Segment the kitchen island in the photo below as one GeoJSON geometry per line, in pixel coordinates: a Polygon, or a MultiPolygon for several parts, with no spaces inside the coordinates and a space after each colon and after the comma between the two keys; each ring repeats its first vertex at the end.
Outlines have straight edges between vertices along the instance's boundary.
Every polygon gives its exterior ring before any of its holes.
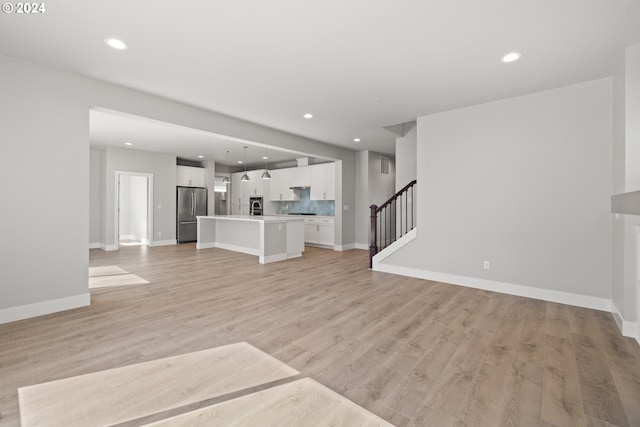
{"type": "Polygon", "coordinates": [[[218,248],[250,254],[259,257],[259,263],[264,264],[302,256],[304,249],[304,218],[289,216],[258,216],[236,215],[221,215],[217,216],[197,216],[197,249],[218,248]]]}

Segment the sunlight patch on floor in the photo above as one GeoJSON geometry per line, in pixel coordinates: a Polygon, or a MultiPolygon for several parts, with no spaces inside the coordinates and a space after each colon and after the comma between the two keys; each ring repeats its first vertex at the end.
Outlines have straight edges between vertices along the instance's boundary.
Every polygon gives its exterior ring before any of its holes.
{"type": "Polygon", "coordinates": [[[139,276],[129,273],[125,270],[117,266],[113,265],[112,266],[92,267],[89,268],[89,289],[108,287],[113,287],[131,285],[149,284],[150,282],[139,276]]]}
{"type": "Polygon", "coordinates": [[[245,342],[229,345],[102,371],[20,388],[18,392],[21,421],[21,426],[79,426],[84,427],[114,425],[246,389],[297,375],[298,371],[245,342]]]}

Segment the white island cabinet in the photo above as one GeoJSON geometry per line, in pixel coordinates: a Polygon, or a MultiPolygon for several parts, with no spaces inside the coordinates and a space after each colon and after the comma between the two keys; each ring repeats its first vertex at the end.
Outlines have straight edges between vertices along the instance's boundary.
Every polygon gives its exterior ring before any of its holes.
{"type": "Polygon", "coordinates": [[[304,218],[297,217],[269,216],[225,215],[218,216],[197,216],[198,227],[197,249],[220,248],[259,256],[259,263],[264,264],[302,256],[305,242],[304,227],[304,218]]]}

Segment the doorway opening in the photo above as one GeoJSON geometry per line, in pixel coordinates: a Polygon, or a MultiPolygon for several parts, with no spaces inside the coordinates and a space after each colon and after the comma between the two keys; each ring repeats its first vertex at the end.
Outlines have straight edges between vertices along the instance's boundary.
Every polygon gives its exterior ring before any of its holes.
{"type": "Polygon", "coordinates": [[[115,178],[115,228],[115,241],[117,247],[126,246],[148,246],[152,240],[153,225],[152,221],[153,203],[152,197],[153,193],[153,174],[135,172],[115,171],[115,178]]]}

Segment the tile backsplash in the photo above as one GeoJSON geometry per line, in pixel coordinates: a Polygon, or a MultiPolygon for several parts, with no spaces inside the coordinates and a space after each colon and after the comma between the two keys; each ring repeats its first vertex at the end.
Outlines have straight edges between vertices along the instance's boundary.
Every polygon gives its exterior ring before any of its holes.
{"type": "Polygon", "coordinates": [[[295,212],[314,213],[317,215],[326,216],[335,216],[335,201],[331,200],[310,200],[310,189],[299,189],[300,201],[273,201],[277,214],[286,214],[295,212]]]}

